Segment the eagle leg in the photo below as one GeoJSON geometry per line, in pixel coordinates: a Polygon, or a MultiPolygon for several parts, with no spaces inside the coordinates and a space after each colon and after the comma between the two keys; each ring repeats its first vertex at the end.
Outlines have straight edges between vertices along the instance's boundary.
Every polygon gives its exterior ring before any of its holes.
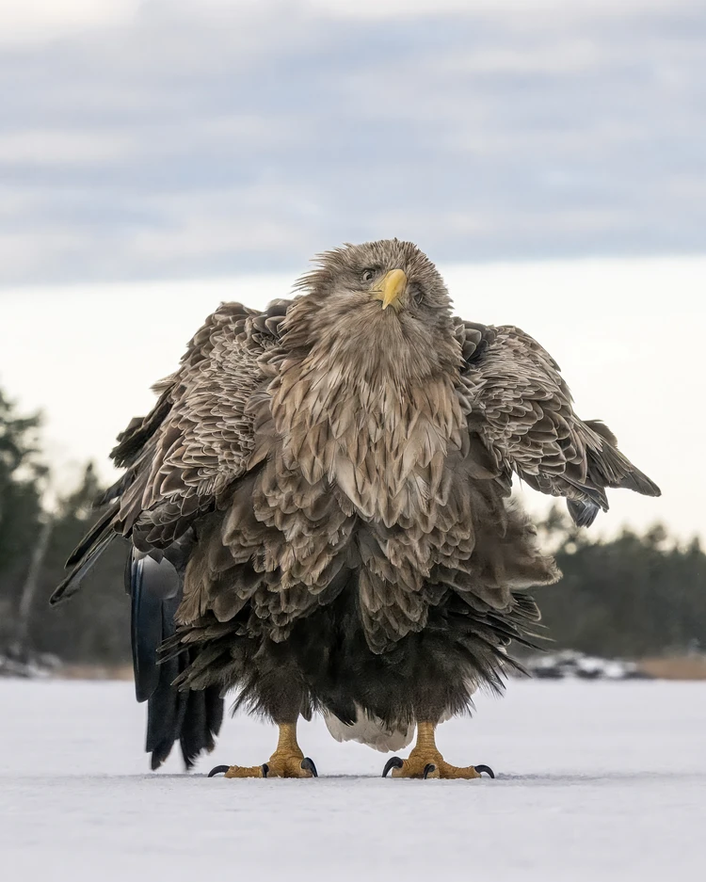
{"type": "Polygon", "coordinates": [[[436,746],[435,739],[435,724],[428,722],[419,722],[416,743],[407,761],[395,756],[386,763],[383,773],[383,778],[391,771],[393,777],[404,777],[420,779],[433,778],[456,779],[472,779],[481,777],[481,772],[486,772],[491,778],[495,777],[491,768],[485,765],[461,767],[454,766],[446,762],[436,746]]]}
{"type": "Polygon", "coordinates": [[[249,767],[235,766],[217,766],[209,773],[209,777],[224,772],[226,778],[263,778],[272,777],[303,778],[318,777],[316,766],[310,758],[305,757],[298,744],[296,734],[296,723],[279,724],[279,736],[277,748],[270,758],[262,765],[249,767]]]}

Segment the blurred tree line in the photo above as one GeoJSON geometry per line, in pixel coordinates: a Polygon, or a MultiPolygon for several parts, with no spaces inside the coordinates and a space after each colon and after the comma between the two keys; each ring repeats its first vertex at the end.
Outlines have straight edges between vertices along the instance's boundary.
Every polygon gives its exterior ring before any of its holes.
{"type": "MultiPolygon", "coordinates": [[[[38,441],[39,417],[21,417],[0,390],[0,652],[6,650],[54,653],[66,662],[113,664],[129,661],[129,603],[122,586],[127,543],[115,542],[106,552],[78,595],[59,607],[49,608],[48,598],[63,576],[63,563],[96,516],[90,505],[101,489],[91,466],[87,467],[80,487],[47,510],[43,504],[48,472],[41,459],[38,441]]],[[[686,548],[673,541],[661,525],[640,536],[628,530],[610,541],[592,541],[590,532],[574,529],[562,506],[555,505],[539,529],[545,543],[554,550],[564,577],[559,584],[534,591],[543,612],[543,622],[556,648],[572,648],[599,655],[627,658],[704,649],[706,630],[706,555],[695,538],[686,548]]]]}
{"type": "Polygon", "coordinates": [[[539,529],[554,554],[564,577],[555,585],[536,588],[533,593],[540,607],[547,636],[554,640],[556,648],[569,648],[607,657],[635,658],[706,650],[706,555],[696,537],[684,546],[673,539],[662,525],[656,524],[642,536],[626,528],[615,539],[599,541],[591,538],[591,530],[575,528],[564,507],[556,503],[539,529]]]}
{"type": "Polygon", "coordinates": [[[47,488],[48,470],[41,460],[38,439],[40,417],[19,417],[15,408],[0,389],[0,653],[9,651],[20,657],[28,652],[52,653],[68,663],[98,662],[104,664],[124,663],[130,658],[129,627],[129,603],[123,589],[123,575],[127,544],[117,541],[107,550],[94,570],[85,580],[83,590],[67,603],[51,609],[48,603],[49,596],[63,577],[64,562],[97,515],[90,507],[101,489],[91,466],[86,467],[81,484],[74,492],[59,500],[47,511],[42,503],[47,488]]]}

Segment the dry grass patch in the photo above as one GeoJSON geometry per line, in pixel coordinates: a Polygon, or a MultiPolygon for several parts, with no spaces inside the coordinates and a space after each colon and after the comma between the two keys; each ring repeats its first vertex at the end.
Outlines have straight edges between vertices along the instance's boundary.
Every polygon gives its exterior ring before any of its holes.
{"type": "Polygon", "coordinates": [[[131,680],[133,677],[132,665],[111,665],[107,666],[82,664],[70,664],[63,666],[56,672],[55,676],[62,679],[83,680],[131,680]]]}
{"type": "Polygon", "coordinates": [[[639,662],[639,668],[652,677],[660,679],[675,680],[706,680],[706,656],[698,655],[691,655],[683,657],[645,659],[639,662]]]}

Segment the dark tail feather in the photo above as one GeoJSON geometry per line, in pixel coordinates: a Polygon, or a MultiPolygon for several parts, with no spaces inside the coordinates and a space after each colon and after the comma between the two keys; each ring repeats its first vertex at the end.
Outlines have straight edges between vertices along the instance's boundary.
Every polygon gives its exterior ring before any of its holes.
{"type": "Polygon", "coordinates": [[[193,649],[163,661],[158,662],[158,650],[161,644],[175,634],[175,614],[181,598],[181,581],[176,569],[165,558],[159,562],[147,557],[129,562],[129,588],[132,599],[132,640],[136,695],[138,701],[148,701],[146,749],[151,755],[152,770],[158,768],[167,758],[175,741],[179,741],[186,768],[190,768],[200,752],[212,750],[223,718],[223,701],[216,687],[199,692],[179,691],[172,683],[194,659],[199,650],[193,649]]]}
{"type": "Polygon", "coordinates": [[[158,562],[149,557],[135,559],[133,550],[128,561],[126,573],[126,588],[131,597],[131,637],[136,697],[139,703],[147,700],[154,694],[160,682],[169,672],[167,665],[158,666],[156,653],[163,640],[174,633],[174,615],[179,602],[181,588],[178,573],[166,560],[158,562]]]}
{"type": "Polygon", "coordinates": [[[180,660],[175,659],[159,667],[155,689],[148,697],[147,726],[145,749],[151,756],[151,767],[154,771],[168,758],[175,740],[179,737],[185,718],[188,700],[188,693],[181,693],[171,686],[172,680],[178,675],[180,660]]]}
{"type": "Polygon", "coordinates": [[[182,754],[186,767],[190,768],[195,760],[203,750],[210,752],[215,746],[215,739],[220,729],[224,713],[224,702],[221,696],[219,687],[212,686],[200,691],[189,691],[188,696],[188,704],[181,732],[180,743],[182,754]]]}

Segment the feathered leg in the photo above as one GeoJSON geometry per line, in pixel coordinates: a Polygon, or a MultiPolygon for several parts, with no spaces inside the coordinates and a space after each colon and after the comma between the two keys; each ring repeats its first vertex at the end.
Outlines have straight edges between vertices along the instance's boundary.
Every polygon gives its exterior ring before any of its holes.
{"type": "Polygon", "coordinates": [[[386,763],[383,773],[384,778],[391,769],[393,777],[426,778],[472,779],[481,777],[481,773],[486,772],[492,779],[495,775],[488,766],[482,765],[477,766],[457,767],[446,762],[436,746],[435,737],[436,724],[429,722],[419,722],[417,729],[417,741],[407,761],[395,756],[386,763]]]}
{"type": "Polygon", "coordinates": [[[211,770],[209,777],[225,772],[225,778],[246,778],[291,777],[300,778],[317,777],[317,770],[312,760],[304,756],[297,742],[296,723],[279,724],[279,736],[277,748],[267,762],[259,766],[248,767],[236,766],[218,766],[211,770]]]}

